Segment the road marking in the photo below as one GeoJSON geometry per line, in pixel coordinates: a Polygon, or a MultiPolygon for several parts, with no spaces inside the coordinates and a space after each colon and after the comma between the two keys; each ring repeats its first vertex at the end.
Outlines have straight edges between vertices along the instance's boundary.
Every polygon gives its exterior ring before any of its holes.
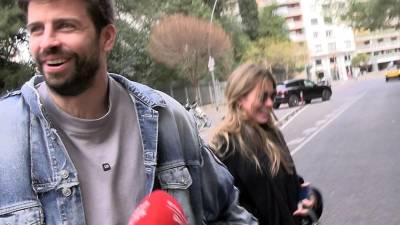
{"type": "Polygon", "coordinates": [[[297,138],[293,140],[292,140],[286,144],[289,145],[287,146],[298,144],[302,142],[305,138],[306,137],[300,137],[302,138],[297,138]]]}
{"type": "Polygon", "coordinates": [[[295,118],[303,111],[304,111],[304,109],[308,107],[306,106],[308,105],[304,106],[296,112],[294,116],[293,116],[284,124],[279,128],[282,130],[295,118]]]}
{"type": "Polygon", "coordinates": [[[312,133],[319,128],[317,127],[311,127],[313,128],[309,128],[303,131],[302,133],[306,136],[310,135],[312,133]]]}
{"type": "Polygon", "coordinates": [[[320,120],[315,123],[316,126],[320,126],[320,125],[325,123],[326,122],[325,118],[324,120],[320,120]]]}
{"type": "Polygon", "coordinates": [[[342,109],[333,117],[311,135],[303,142],[297,147],[292,151],[290,152],[292,156],[296,153],[306,144],[322,130],[343,113],[351,106],[360,99],[367,93],[365,92],[361,94],[355,99],[351,102],[346,105],[346,104],[342,106],[344,107],[339,108],[342,109]]]}

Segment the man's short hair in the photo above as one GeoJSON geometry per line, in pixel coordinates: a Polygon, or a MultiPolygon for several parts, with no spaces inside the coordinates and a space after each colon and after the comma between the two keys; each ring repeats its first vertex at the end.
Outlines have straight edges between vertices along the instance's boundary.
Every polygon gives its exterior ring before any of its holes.
{"type": "MultiPolygon", "coordinates": [[[[105,27],[106,25],[115,23],[114,22],[114,11],[113,4],[112,0],[83,0],[86,4],[87,10],[95,26],[97,32],[100,33],[101,29],[105,27]]],[[[18,0],[18,5],[21,10],[26,14],[27,14],[28,5],[31,0],[18,0]]],[[[51,0],[36,0],[39,1],[53,1],[51,0]]]]}

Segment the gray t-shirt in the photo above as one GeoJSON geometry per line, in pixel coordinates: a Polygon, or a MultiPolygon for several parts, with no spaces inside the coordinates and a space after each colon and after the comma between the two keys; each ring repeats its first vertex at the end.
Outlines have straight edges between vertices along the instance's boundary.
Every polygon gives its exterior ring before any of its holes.
{"type": "Polygon", "coordinates": [[[37,87],[40,96],[50,120],[58,132],[77,170],[81,189],[87,225],[126,225],[133,210],[144,196],[145,188],[145,175],[142,140],[139,129],[137,113],[134,101],[120,84],[109,78],[109,111],[99,119],[82,119],[74,117],[66,113],[56,106],[49,95],[45,83],[41,83],[37,87]]]}

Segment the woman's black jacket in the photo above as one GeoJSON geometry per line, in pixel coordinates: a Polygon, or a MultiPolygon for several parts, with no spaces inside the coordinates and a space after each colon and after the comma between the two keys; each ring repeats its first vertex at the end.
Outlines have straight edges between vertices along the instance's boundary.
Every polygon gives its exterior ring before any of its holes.
{"type": "MultiPolygon", "coordinates": [[[[300,186],[299,178],[293,166],[293,174],[288,174],[281,164],[280,169],[275,177],[272,177],[269,169],[269,157],[262,151],[258,151],[256,155],[261,165],[261,170],[256,168],[256,164],[241,154],[237,151],[234,153],[225,158],[219,158],[227,167],[235,179],[235,184],[238,188],[240,192],[239,199],[240,204],[258,218],[260,225],[296,225],[301,224],[299,217],[293,217],[293,212],[297,209],[300,186]]],[[[283,151],[287,151],[290,162],[293,162],[286,144],[281,133],[273,135],[275,141],[283,151]]]]}

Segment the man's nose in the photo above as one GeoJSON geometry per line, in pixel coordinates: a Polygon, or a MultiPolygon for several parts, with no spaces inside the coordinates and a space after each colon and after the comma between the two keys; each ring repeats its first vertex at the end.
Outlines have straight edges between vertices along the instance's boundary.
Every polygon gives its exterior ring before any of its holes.
{"type": "Polygon", "coordinates": [[[41,38],[40,44],[40,48],[43,50],[52,48],[60,45],[60,42],[57,36],[57,33],[52,30],[54,29],[49,28],[47,30],[46,28],[41,38]]]}

